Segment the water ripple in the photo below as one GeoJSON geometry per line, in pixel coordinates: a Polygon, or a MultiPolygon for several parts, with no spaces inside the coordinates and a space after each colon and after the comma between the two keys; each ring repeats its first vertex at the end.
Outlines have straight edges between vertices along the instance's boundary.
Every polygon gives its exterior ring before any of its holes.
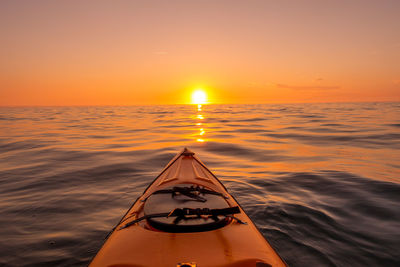
{"type": "Polygon", "coordinates": [[[200,110],[190,105],[119,107],[42,107],[0,108],[0,237],[0,266],[86,266],[102,244],[104,237],[134,201],[174,155],[185,146],[192,148],[235,196],[263,234],[290,266],[400,266],[400,180],[399,149],[400,105],[396,103],[359,103],[333,104],[244,105],[206,105],[200,110]]]}

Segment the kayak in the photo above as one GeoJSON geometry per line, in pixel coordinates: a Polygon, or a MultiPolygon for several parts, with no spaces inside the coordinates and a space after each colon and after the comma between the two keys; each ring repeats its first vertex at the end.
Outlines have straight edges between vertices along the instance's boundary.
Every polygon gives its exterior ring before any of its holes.
{"type": "Polygon", "coordinates": [[[228,267],[251,266],[256,267],[279,266],[286,266],[286,264],[266,240],[238,203],[222,184],[200,160],[193,152],[186,148],[175,156],[135,202],[111,232],[102,247],[89,265],[91,267],[103,266],[124,267],[159,266],[196,267],[215,266],[228,267]]]}

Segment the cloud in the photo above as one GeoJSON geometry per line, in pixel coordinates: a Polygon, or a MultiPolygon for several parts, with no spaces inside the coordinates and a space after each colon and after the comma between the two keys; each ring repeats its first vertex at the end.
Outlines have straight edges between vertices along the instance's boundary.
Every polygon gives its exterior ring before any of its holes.
{"type": "Polygon", "coordinates": [[[159,55],[165,55],[169,53],[165,51],[157,51],[155,52],[154,53],[154,54],[159,55]]]}
{"type": "Polygon", "coordinates": [[[282,88],[296,90],[333,90],[338,89],[341,87],[339,86],[296,86],[284,84],[277,84],[275,85],[279,88],[282,88]]]}

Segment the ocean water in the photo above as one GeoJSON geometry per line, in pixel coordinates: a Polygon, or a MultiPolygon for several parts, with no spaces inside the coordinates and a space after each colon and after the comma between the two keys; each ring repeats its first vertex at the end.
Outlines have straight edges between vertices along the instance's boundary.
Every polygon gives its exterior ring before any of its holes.
{"type": "Polygon", "coordinates": [[[101,246],[106,235],[145,188],[158,174],[173,156],[185,147],[192,149],[234,195],[271,244],[290,266],[400,266],[400,103],[347,103],[342,104],[234,105],[207,105],[200,108],[192,105],[163,106],[51,107],[20,107],[0,108],[0,266],[86,266],[101,246]]]}

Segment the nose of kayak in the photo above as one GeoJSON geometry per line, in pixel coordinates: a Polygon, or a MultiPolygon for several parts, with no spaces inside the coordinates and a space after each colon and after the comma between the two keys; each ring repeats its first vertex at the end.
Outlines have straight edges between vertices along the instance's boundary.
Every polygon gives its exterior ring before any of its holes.
{"type": "Polygon", "coordinates": [[[228,267],[251,266],[261,267],[270,266],[286,266],[284,262],[265,239],[235,199],[230,195],[225,187],[193,152],[186,148],[173,158],[131,207],[114,229],[89,266],[195,266],[224,266],[228,267]]]}

